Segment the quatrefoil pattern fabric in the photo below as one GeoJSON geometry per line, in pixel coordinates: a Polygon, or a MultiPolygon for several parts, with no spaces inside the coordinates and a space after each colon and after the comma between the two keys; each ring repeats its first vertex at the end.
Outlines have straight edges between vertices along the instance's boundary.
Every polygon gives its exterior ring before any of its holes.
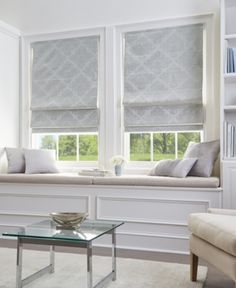
{"type": "Polygon", "coordinates": [[[171,130],[202,129],[203,123],[202,86],[203,84],[203,26],[202,24],[157,29],[124,33],[124,121],[126,131],[160,130],[173,129],[171,130]]]}
{"type": "Polygon", "coordinates": [[[32,112],[31,125],[34,131],[56,131],[61,130],[66,131],[66,129],[78,131],[84,130],[89,131],[97,130],[98,124],[98,111],[97,107],[98,85],[98,60],[99,36],[90,36],[84,37],[65,39],[36,42],[32,44],[32,87],[31,108],[32,112]]]}

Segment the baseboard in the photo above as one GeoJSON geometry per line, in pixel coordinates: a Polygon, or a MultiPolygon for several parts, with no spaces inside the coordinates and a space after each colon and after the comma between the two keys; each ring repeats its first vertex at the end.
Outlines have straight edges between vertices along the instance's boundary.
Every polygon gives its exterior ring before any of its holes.
{"type": "MultiPolygon", "coordinates": [[[[132,249],[123,249],[117,248],[117,257],[128,258],[141,259],[146,260],[157,261],[170,262],[188,264],[189,262],[189,256],[184,254],[171,253],[154,251],[130,250],[132,249]]],[[[56,252],[78,253],[85,254],[86,250],[82,248],[62,247],[55,247],[56,252]]],[[[111,256],[111,249],[104,247],[94,247],[93,250],[95,255],[107,256],[111,256]]],[[[17,244],[16,240],[6,239],[0,239],[0,247],[5,248],[16,248],[16,244],[17,244]]],[[[25,249],[44,251],[48,251],[48,247],[41,245],[37,245],[25,244],[25,249]]]]}

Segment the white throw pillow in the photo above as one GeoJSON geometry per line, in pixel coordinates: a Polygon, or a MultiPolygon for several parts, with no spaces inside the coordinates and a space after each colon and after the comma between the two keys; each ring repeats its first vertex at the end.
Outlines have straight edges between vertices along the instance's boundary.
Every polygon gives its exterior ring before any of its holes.
{"type": "Polygon", "coordinates": [[[55,150],[39,149],[24,149],[24,153],[26,166],[25,173],[28,174],[49,173],[57,173],[59,172],[56,166],[55,155],[55,150]]]}
{"type": "Polygon", "coordinates": [[[165,176],[182,178],[186,177],[189,172],[197,160],[197,158],[188,158],[188,159],[164,160],[159,161],[154,168],[150,171],[149,175],[154,176],[165,176]]]}
{"type": "Polygon", "coordinates": [[[24,156],[23,149],[19,148],[12,148],[6,147],[5,149],[8,163],[8,167],[7,172],[10,173],[24,173],[25,171],[25,161],[24,156]]]}

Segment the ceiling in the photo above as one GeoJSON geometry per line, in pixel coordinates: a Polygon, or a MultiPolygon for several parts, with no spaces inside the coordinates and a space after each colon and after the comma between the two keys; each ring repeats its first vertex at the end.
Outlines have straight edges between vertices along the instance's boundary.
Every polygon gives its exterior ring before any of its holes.
{"type": "Polygon", "coordinates": [[[219,0],[141,0],[0,0],[0,20],[14,26],[24,33],[32,33],[56,31],[63,30],[76,29],[84,27],[90,27],[136,22],[159,19],[162,18],[177,17],[184,15],[202,14],[212,12],[219,10],[219,0]]]}

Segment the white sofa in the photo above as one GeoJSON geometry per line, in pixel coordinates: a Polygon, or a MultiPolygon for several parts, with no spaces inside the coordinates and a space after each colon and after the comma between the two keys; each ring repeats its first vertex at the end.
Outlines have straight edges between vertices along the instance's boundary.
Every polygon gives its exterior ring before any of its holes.
{"type": "MultiPolygon", "coordinates": [[[[190,213],[199,212],[206,212],[208,208],[221,208],[222,190],[219,186],[219,178],[215,177],[206,178],[196,177],[177,178],[134,175],[115,177],[83,177],[76,174],[0,174],[0,232],[41,220],[48,216],[49,212],[56,211],[88,211],[90,219],[121,220],[127,222],[117,232],[117,243],[120,248],[151,251],[161,251],[179,253],[188,253],[188,243],[189,233],[187,227],[187,218],[190,213]]],[[[96,244],[98,245],[106,245],[106,238],[96,244]]]]}

